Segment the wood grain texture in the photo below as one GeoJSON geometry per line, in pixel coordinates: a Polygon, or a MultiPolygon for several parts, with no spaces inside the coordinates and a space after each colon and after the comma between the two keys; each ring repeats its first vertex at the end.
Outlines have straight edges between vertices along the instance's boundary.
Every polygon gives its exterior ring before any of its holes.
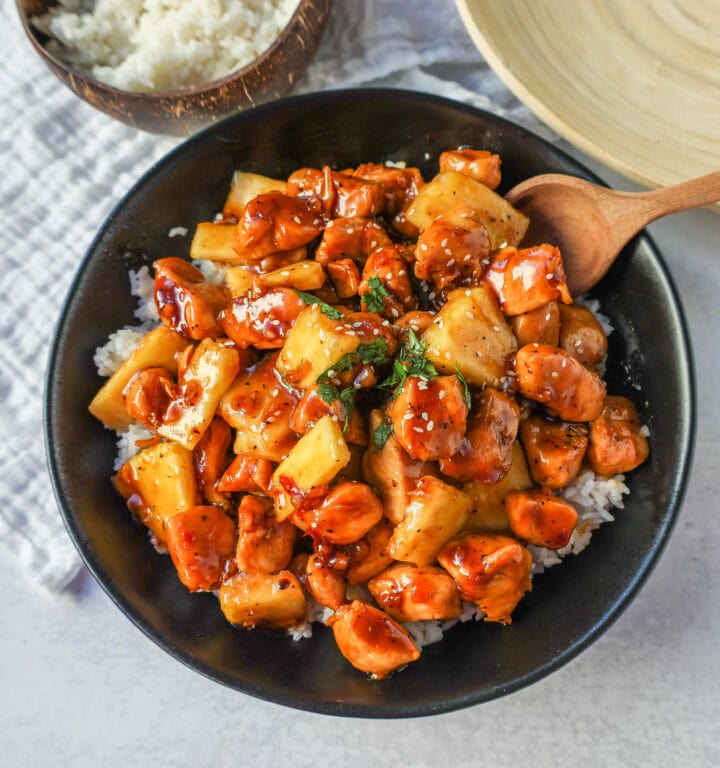
{"type": "Polygon", "coordinates": [[[484,0],[456,0],[457,7],[472,37],[484,57],[510,89],[545,122],[576,146],[622,173],[649,186],[670,185],[720,168],[720,3],[716,0],[504,0],[495,3],[484,0]]]}

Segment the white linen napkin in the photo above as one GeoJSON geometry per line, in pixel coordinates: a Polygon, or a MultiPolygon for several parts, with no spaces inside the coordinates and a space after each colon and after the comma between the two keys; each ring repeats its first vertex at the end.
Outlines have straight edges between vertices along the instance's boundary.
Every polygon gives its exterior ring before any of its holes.
{"type": "MultiPolygon", "coordinates": [[[[93,237],[116,202],[150,165],[178,143],[177,139],[146,134],[119,123],[78,99],[48,71],[24,36],[13,0],[0,0],[0,48],[4,53],[0,70],[0,152],[3,164],[0,174],[0,203],[4,215],[0,233],[0,297],[3,305],[0,320],[0,540],[8,555],[17,559],[26,576],[53,592],[65,589],[82,565],[63,527],[46,470],[42,431],[42,393],[49,343],[72,276],[93,237]]],[[[548,133],[509,93],[482,60],[463,27],[452,0],[367,0],[335,0],[330,23],[317,57],[297,86],[295,93],[362,85],[385,85],[428,91],[473,103],[524,123],[537,131],[548,133]]]]}

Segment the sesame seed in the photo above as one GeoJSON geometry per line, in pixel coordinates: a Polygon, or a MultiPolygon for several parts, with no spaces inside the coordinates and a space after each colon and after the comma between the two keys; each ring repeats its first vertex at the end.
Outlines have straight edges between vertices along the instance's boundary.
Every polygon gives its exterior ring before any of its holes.
{"type": "Polygon", "coordinates": [[[566,367],[567,361],[564,357],[562,360],[561,367],[564,368],[566,367]]]}
{"type": "Polygon", "coordinates": [[[394,318],[398,318],[400,315],[399,311],[395,308],[391,308],[391,313],[394,318]]]}
{"type": "Polygon", "coordinates": [[[418,382],[418,389],[423,390],[427,390],[428,388],[428,384],[426,380],[422,379],[421,378],[418,382]]]}
{"type": "Polygon", "coordinates": [[[297,224],[301,224],[301,220],[300,220],[299,216],[294,216],[293,219],[297,224]]]}
{"type": "Polygon", "coordinates": [[[463,262],[467,263],[468,262],[472,259],[471,254],[466,254],[463,259],[463,262]]]}
{"type": "Polygon", "coordinates": [[[374,328],[373,331],[372,330],[374,336],[378,336],[380,333],[379,329],[378,328],[374,328]]]}
{"type": "Polygon", "coordinates": [[[411,413],[406,413],[403,417],[403,421],[408,421],[414,418],[414,415],[411,413]]]}
{"type": "Polygon", "coordinates": [[[434,292],[430,292],[432,293],[429,293],[428,297],[430,300],[434,300],[436,296],[436,293],[434,292]]]}
{"type": "Polygon", "coordinates": [[[418,426],[414,427],[413,426],[413,430],[418,433],[422,433],[424,431],[422,427],[416,427],[418,426]]]}
{"type": "Polygon", "coordinates": [[[406,274],[406,270],[402,269],[398,271],[398,275],[401,276],[405,276],[406,274]]]}
{"type": "Polygon", "coordinates": [[[377,241],[373,240],[370,244],[371,249],[375,249],[377,245],[377,241]]]}
{"type": "Polygon", "coordinates": [[[419,245],[421,250],[426,251],[428,250],[428,248],[427,244],[423,243],[419,245]]]}
{"type": "Polygon", "coordinates": [[[559,375],[557,371],[552,371],[551,373],[551,377],[553,378],[557,378],[559,375]]]}
{"type": "Polygon", "coordinates": [[[475,353],[474,353],[477,358],[479,358],[483,355],[482,354],[481,352],[476,350],[475,353]]]}
{"type": "Polygon", "coordinates": [[[578,348],[580,347],[582,342],[579,339],[574,342],[574,347],[578,348]]]}
{"type": "Polygon", "coordinates": [[[447,246],[448,240],[449,239],[445,238],[441,241],[441,247],[444,248],[447,246]]]}
{"type": "Polygon", "coordinates": [[[348,228],[346,231],[347,234],[350,235],[354,234],[354,229],[352,228],[348,228]]]}
{"type": "Polygon", "coordinates": [[[451,360],[451,356],[449,352],[445,352],[445,358],[449,360],[450,358],[451,360]]]}
{"type": "Polygon", "coordinates": [[[465,290],[465,296],[471,296],[471,291],[469,290],[465,290]]]}
{"type": "Polygon", "coordinates": [[[427,431],[432,431],[432,430],[434,427],[434,422],[435,421],[431,420],[427,423],[427,431]]]}
{"type": "Polygon", "coordinates": [[[550,280],[554,278],[554,274],[552,273],[547,273],[546,275],[546,279],[550,280]]]}
{"type": "MultiPolygon", "coordinates": [[[[449,267],[453,266],[455,264],[455,260],[456,259],[452,258],[446,262],[446,266],[449,267]]],[[[452,251],[448,249],[444,252],[448,255],[452,255],[452,251]]]]}
{"type": "Polygon", "coordinates": [[[388,272],[385,277],[387,279],[385,280],[391,281],[393,276],[392,277],[392,272],[388,272]]]}
{"type": "Polygon", "coordinates": [[[545,321],[550,321],[551,317],[551,314],[548,312],[545,316],[545,321]]]}
{"type": "Polygon", "coordinates": [[[475,318],[474,314],[471,311],[467,310],[466,310],[465,314],[468,319],[474,320],[475,318]]]}
{"type": "Polygon", "coordinates": [[[499,326],[496,325],[492,327],[495,332],[500,332],[500,330],[501,330],[499,326]]]}
{"type": "Polygon", "coordinates": [[[284,277],[288,277],[290,276],[290,272],[286,270],[282,270],[284,271],[281,271],[281,276],[284,277]]]}
{"type": "Polygon", "coordinates": [[[271,393],[272,396],[274,397],[278,395],[279,394],[279,390],[278,388],[274,388],[271,393]]]}

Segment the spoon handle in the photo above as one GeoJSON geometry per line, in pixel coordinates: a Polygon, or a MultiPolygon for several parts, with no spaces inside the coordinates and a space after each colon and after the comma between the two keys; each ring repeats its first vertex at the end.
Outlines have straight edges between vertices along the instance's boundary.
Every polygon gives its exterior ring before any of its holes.
{"type": "Polygon", "coordinates": [[[646,192],[625,192],[609,191],[603,201],[599,201],[607,221],[612,223],[609,233],[609,251],[615,255],[636,234],[648,224],[663,216],[720,201],[720,171],[715,171],[708,174],[673,186],[646,192]]]}
{"type": "Polygon", "coordinates": [[[643,197],[647,202],[652,204],[652,208],[648,207],[648,214],[652,209],[652,217],[646,223],[664,215],[710,204],[720,200],[720,171],[715,171],[703,176],[666,188],[638,194],[638,198],[643,197]]]}

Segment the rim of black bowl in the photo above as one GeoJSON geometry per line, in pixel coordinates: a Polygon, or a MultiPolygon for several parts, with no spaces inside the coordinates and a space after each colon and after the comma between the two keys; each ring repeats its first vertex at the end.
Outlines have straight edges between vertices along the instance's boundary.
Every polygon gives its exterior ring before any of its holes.
{"type": "Polygon", "coordinates": [[[54,493],[67,531],[87,568],[114,603],[148,637],[169,654],[205,677],[256,698],[314,713],[363,718],[398,718],[421,717],[450,712],[492,700],[524,688],[564,666],[597,640],[621,615],[646,581],[667,544],[686,493],[694,449],[696,424],[696,391],[694,365],[688,326],[675,284],[659,251],[647,232],[639,235],[659,270],[663,292],[667,297],[672,322],[677,329],[682,353],[685,427],[673,491],[653,545],[649,548],[640,566],[610,607],[588,630],[574,638],[565,649],[546,662],[505,684],[499,684],[483,690],[432,703],[390,705],[379,703],[368,705],[334,701],[320,701],[290,693],[276,695],[242,684],[192,657],[168,640],[145,621],[86,549],[72,509],[66,501],[53,438],[54,429],[52,397],[57,381],[58,350],[61,345],[69,307],[78,284],[102,237],[128,201],[156,172],[215,133],[221,142],[223,128],[294,106],[333,108],[351,100],[402,100],[419,108],[424,104],[433,104],[477,118],[500,129],[521,134],[577,169],[579,175],[604,185],[600,178],[567,153],[523,127],[480,109],[450,99],[415,91],[387,88],[360,88],[329,91],[289,97],[244,111],[210,126],[185,140],[149,168],[124,196],[102,224],[77,269],[63,304],[50,347],[45,381],[43,418],[46,457],[54,493]]]}

